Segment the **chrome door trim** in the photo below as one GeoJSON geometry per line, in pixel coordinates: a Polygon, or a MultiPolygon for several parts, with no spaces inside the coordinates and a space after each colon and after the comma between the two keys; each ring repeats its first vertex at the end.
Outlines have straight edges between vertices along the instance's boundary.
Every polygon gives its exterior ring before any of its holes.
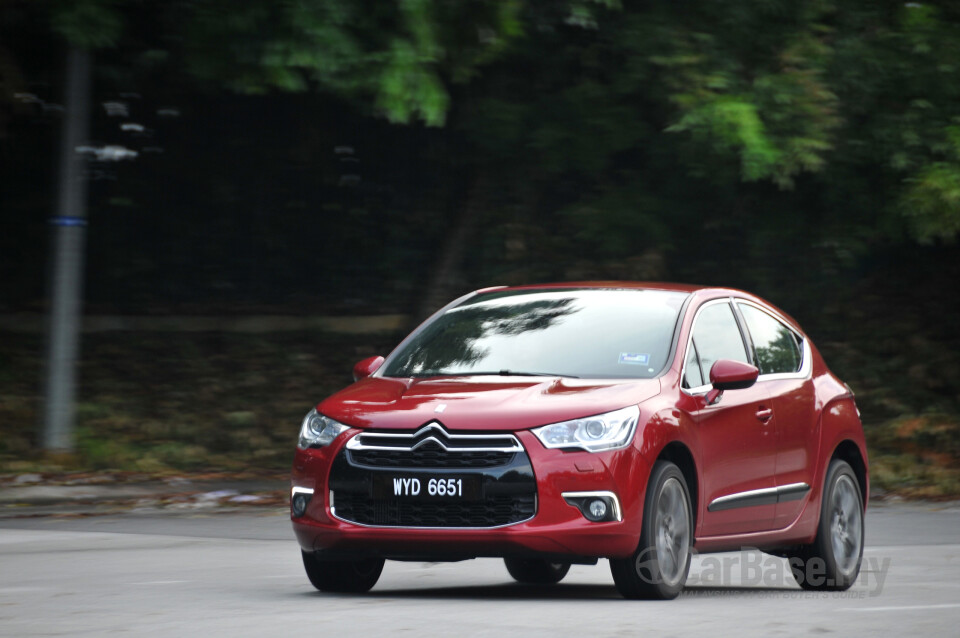
{"type": "Polygon", "coordinates": [[[808,493],[810,489],[809,485],[805,483],[795,483],[782,486],[745,491],[724,496],[713,500],[708,507],[708,512],[712,512],[753,506],[768,505],[800,499],[808,493]]]}

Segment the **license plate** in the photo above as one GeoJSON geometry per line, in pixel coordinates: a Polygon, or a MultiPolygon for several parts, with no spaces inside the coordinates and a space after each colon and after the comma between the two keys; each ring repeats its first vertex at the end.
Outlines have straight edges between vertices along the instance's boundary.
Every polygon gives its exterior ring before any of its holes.
{"type": "Polygon", "coordinates": [[[401,476],[375,475],[373,479],[373,498],[392,498],[408,500],[443,500],[458,501],[479,500],[481,493],[480,476],[445,477],[405,475],[401,476]]]}

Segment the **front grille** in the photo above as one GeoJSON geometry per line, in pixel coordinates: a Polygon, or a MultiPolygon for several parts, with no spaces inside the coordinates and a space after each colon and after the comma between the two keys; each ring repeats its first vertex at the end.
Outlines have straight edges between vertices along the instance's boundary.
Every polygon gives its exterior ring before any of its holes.
{"type": "Polygon", "coordinates": [[[519,495],[498,495],[473,503],[425,502],[417,503],[392,500],[377,500],[360,495],[337,492],[334,497],[336,515],[342,519],[361,524],[375,526],[431,527],[494,527],[512,524],[532,518],[536,510],[536,498],[535,494],[519,495]]]}
{"type": "Polygon", "coordinates": [[[486,528],[508,525],[531,519],[537,511],[537,487],[529,457],[517,438],[511,433],[449,433],[440,423],[433,421],[415,431],[366,431],[352,438],[335,458],[330,470],[329,481],[331,511],[342,520],[370,526],[461,528],[486,528]],[[396,485],[397,480],[414,480],[425,488],[431,480],[462,480],[465,487],[462,498],[440,498],[424,493],[398,493],[395,488],[384,492],[383,485],[396,485]]]}
{"type": "Polygon", "coordinates": [[[492,451],[450,451],[432,441],[413,450],[396,450],[362,449],[349,451],[350,458],[356,464],[372,467],[391,468],[491,468],[508,464],[516,452],[492,451]]]}

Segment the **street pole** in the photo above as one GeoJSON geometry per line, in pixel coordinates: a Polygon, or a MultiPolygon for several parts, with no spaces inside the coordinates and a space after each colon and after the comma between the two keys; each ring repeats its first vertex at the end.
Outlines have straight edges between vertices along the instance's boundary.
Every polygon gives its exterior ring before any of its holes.
{"type": "Polygon", "coordinates": [[[74,428],[77,367],[81,313],[86,216],[87,177],[84,157],[76,150],[88,142],[90,114],[91,54],[72,45],[67,56],[65,108],[60,149],[59,192],[57,215],[51,219],[53,253],[46,363],[43,446],[47,452],[68,453],[74,451],[74,428]]]}

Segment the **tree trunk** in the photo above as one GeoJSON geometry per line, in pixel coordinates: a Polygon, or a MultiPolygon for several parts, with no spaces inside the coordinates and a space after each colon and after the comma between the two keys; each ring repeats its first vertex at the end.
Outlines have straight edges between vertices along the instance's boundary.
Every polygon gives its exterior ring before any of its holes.
{"type": "Polygon", "coordinates": [[[416,318],[418,322],[423,320],[459,295],[466,292],[461,270],[464,255],[470,249],[470,242],[482,217],[487,199],[487,190],[489,182],[482,171],[474,180],[468,191],[467,200],[455,225],[444,241],[434,272],[430,280],[416,318]]]}
{"type": "Polygon", "coordinates": [[[45,406],[43,446],[48,452],[68,453],[74,450],[74,406],[76,391],[76,370],[78,357],[85,240],[87,178],[84,159],[76,150],[88,140],[90,109],[91,57],[89,52],[71,46],[67,56],[65,108],[60,154],[58,216],[51,218],[53,248],[51,274],[51,294],[46,365],[45,406]]]}

